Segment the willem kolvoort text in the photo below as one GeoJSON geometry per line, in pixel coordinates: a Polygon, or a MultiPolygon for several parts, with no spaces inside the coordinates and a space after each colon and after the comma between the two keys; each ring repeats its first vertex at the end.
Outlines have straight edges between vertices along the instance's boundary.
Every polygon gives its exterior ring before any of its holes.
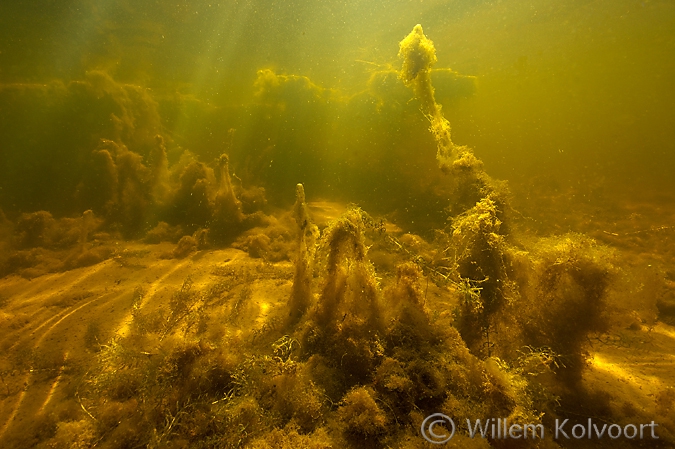
{"type": "MultiPolygon", "coordinates": [[[[648,424],[628,424],[623,426],[605,423],[600,424],[594,423],[590,417],[586,423],[582,424],[578,423],[573,425],[569,423],[569,419],[564,420],[556,419],[553,438],[558,439],[601,439],[605,438],[614,439],[622,438],[631,439],[659,439],[655,432],[655,428],[659,426],[653,421],[648,424]]],[[[544,439],[545,431],[543,424],[510,424],[506,418],[480,420],[476,418],[473,422],[469,419],[466,420],[470,438],[478,437],[497,439],[544,439]]]]}

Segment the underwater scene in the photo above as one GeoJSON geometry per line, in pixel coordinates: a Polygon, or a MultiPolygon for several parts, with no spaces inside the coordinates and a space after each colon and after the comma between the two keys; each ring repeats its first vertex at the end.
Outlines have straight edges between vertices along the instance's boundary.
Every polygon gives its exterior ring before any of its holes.
{"type": "Polygon", "coordinates": [[[675,3],[670,0],[227,0],[20,0],[0,2],[0,448],[388,448],[675,448],[675,3]]]}

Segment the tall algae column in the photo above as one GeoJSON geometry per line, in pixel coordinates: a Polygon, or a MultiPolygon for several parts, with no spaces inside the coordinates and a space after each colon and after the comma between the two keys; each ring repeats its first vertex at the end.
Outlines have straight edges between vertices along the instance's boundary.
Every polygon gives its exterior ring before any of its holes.
{"type": "Polygon", "coordinates": [[[449,259],[454,260],[460,284],[466,292],[457,326],[468,346],[476,354],[490,355],[491,335],[494,331],[495,317],[513,294],[506,265],[505,242],[509,227],[504,215],[508,208],[508,190],[505,182],[495,181],[484,170],[482,161],[476,158],[469,147],[456,145],[452,142],[450,122],[443,116],[441,105],[436,103],[431,78],[431,68],[437,60],[433,43],[424,34],[421,25],[416,25],[410,34],[399,43],[399,57],[404,60],[399,77],[405,85],[412,89],[431,125],[430,129],[437,143],[437,159],[442,172],[452,175],[453,195],[448,209],[453,217],[450,243],[447,247],[449,259]]]}
{"type": "Polygon", "coordinates": [[[450,207],[450,211],[454,215],[464,212],[472,207],[483,198],[491,198],[497,205],[500,217],[504,222],[502,214],[507,208],[507,190],[504,182],[495,181],[484,171],[482,162],[474,156],[471,148],[454,144],[451,139],[451,127],[449,122],[443,115],[441,105],[436,103],[431,78],[432,67],[437,60],[433,42],[424,35],[422,26],[418,24],[413,28],[412,32],[399,43],[399,57],[404,61],[399,76],[403,83],[412,90],[421,104],[422,111],[431,123],[430,129],[437,144],[437,158],[439,166],[444,173],[453,175],[454,188],[453,203],[450,207]]]}
{"type": "Polygon", "coordinates": [[[231,239],[245,228],[244,221],[246,217],[243,212],[242,205],[238,198],[236,197],[229,172],[229,156],[224,153],[219,158],[218,163],[220,174],[218,189],[215,196],[210,229],[210,233],[215,241],[225,242],[231,239]]]}
{"type": "Polygon", "coordinates": [[[295,271],[291,296],[289,303],[290,312],[289,317],[290,324],[294,324],[300,319],[307,309],[310,303],[312,294],[311,289],[312,267],[312,262],[314,258],[315,245],[319,232],[317,226],[311,222],[307,205],[305,199],[304,185],[298,183],[296,189],[296,202],[294,206],[293,213],[298,228],[297,249],[295,271]]]}
{"type": "Polygon", "coordinates": [[[403,59],[403,65],[400,74],[400,78],[407,87],[411,88],[421,103],[423,112],[431,122],[431,130],[438,144],[437,158],[441,169],[445,172],[451,171],[453,161],[457,159],[461,152],[469,151],[467,147],[459,147],[454,145],[451,139],[451,129],[449,121],[442,116],[441,105],[436,103],[430,76],[432,66],[437,62],[436,52],[432,41],[424,35],[422,26],[418,24],[413,29],[411,33],[399,43],[399,57],[403,59]]]}

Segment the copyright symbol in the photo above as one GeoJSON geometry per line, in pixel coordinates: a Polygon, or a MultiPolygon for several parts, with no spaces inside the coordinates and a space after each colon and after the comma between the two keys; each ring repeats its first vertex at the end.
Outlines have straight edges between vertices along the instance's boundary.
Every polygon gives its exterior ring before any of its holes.
{"type": "Polygon", "coordinates": [[[453,438],[455,431],[455,425],[453,420],[449,417],[441,413],[435,413],[425,418],[421,426],[421,432],[424,439],[433,444],[442,444],[446,443],[453,438]],[[444,429],[440,429],[435,426],[444,426],[444,429]],[[450,430],[449,436],[446,431],[450,430]]]}

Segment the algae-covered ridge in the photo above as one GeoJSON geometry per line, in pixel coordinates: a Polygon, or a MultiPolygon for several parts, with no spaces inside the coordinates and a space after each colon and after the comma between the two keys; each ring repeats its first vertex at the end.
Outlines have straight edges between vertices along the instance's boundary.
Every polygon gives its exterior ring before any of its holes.
{"type": "MultiPolygon", "coordinates": [[[[133,119],[135,104],[154,111],[153,101],[129,86],[117,86],[103,73],[91,73],[84,90],[98,88],[100,96],[122,96],[126,107],[111,114],[117,136],[99,139],[82,162],[88,169],[78,186],[77,201],[88,207],[75,217],[61,217],[46,210],[0,215],[4,254],[0,260],[0,305],[8,335],[2,338],[0,443],[3,447],[88,448],[418,448],[434,446],[419,433],[426,417],[438,412],[455,421],[455,435],[446,447],[479,448],[569,448],[566,441],[544,438],[473,437],[469,421],[496,419],[551,435],[561,419],[625,425],[658,420],[659,448],[675,445],[672,387],[654,381],[651,396],[615,396],[598,388],[598,349],[593,342],[629,321],[635,332],[657,326],[655,303],[632,307],[620,287],[627,276],[616,251],[579,232],[542,237],[520,231],[507,183],[491,178],[471,148],[452,143],[451,127],[435,97],[431,68],[437,61],[435,46],[418,24],[399,44],[400,70],[393,70],[397,80],[410,90],[428,122],[443,186],[438,213],[447,219],[422,233],[396,228],[391,216],[371,214],[359,206],[311,199],[312,192],[296,182],[294,204],[269,205],[267,190],[233,173],[233,130],[209,163],[187,150],[170,163],[167,137],[133,119]]],[[[258,99],[286,86],[320,102],[336,96],[299,75],[279,75],[262,68],[255,86],[258,99]]],[[[590,447],[645,447],[642,440],[593,440],[590,447]]],[[[267,113],[283,109],[276,103],[260,105],[267,113]]]]}

